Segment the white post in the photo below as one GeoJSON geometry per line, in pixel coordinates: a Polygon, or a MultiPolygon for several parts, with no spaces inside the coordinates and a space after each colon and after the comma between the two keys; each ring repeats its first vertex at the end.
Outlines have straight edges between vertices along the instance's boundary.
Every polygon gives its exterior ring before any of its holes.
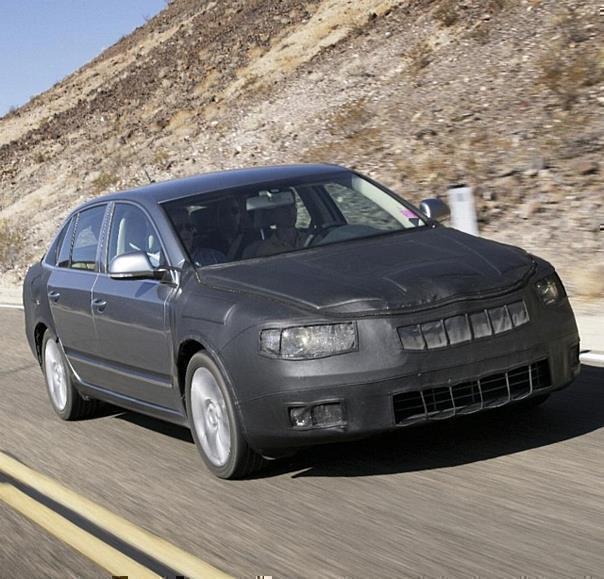
{"type": "Polygon", "coordinates": [[[448,191],[448,199],[451,212],[451,223],[452,227],[464,232],[477,236],[479,235],[473,189],[464,185],[451,187],[448,191]]]}

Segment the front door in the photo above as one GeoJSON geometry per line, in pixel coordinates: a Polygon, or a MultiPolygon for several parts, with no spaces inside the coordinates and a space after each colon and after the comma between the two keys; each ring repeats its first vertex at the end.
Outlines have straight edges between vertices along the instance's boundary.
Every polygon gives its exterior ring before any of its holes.
{"type": "MultiPolygon", "coordinates": [[[[92,308],[98,343],[99,356],[103,357],[103,366],[96,384],[118,394],[157,406],[176,409],[179,396],[179,391],[172,388],[172,352],[168,305],[174,287],[156,280],[113,279],[107,274],[101,273],[95,283],[92,295],[92,308]]],[[[112,217],[107,250],[107,263],[122,254],[135,251],[145,251],[154,266],[163,264],[164,256],[156,230],[142,209],[129,203],[116,203],[112,217]]]]}

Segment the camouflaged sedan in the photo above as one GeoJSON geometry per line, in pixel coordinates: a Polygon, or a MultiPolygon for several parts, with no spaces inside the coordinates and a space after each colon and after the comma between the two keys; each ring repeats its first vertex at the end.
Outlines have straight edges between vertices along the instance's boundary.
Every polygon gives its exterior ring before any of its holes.
{"type": "Polygon", "coordinates": [[[574,317],[562,284],[550,264],[520,249],[461,233],[437,222],[449,212],[442,202],[430,198],[418,209],[373,180],[344,168],[328,165],[300,165],[228,171],[161,183],[95,199],[77,208],[65,221],[42,261],[31,267],[24,282],[27,339],[43,370],[52,407],[65,421],[93,415],[100,400],[188,427],[206,464],[220,478],[244,477],[258,468],[266,457],[275,458],[305,446],[357,438],[410,425],[473,413],[509,404],[538,403],[570,383],[579,372],[579,340],[574,317]]]}

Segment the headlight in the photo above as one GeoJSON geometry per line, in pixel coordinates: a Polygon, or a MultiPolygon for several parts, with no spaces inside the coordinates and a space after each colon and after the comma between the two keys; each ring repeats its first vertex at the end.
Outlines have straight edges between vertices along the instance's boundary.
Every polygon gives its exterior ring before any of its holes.
{"type": "Polygon", "coordinates": [[[564,290],[560,281],[556,273],[541,279],[534,284],[538,295],[544,305],[551,305],[557,303],[564,295],[564,290]]]}
{"type": "Polygon", "coordinates": [[[263,353],[287,359],[307,359],[320,358],[357,350],[357,333],[356,324],[351,323],[291,327],[284,329],[271,329],[263,330],[260,335],[260,348],[263,353]]]}

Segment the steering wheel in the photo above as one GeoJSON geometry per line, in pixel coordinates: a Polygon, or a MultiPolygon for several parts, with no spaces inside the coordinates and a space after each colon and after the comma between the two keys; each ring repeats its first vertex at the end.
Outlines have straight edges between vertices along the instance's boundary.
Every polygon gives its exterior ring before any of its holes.
{"type": "Polygon", "coordinates": [[[312,223],[310,228],[313,232],[309,234],[304,244],[304,247],[311,247],[320,244],[323,239],[334,229],[342,226],[344,224],[334,223],[330,223],[320,226],[312,225],[312,223]]]}

